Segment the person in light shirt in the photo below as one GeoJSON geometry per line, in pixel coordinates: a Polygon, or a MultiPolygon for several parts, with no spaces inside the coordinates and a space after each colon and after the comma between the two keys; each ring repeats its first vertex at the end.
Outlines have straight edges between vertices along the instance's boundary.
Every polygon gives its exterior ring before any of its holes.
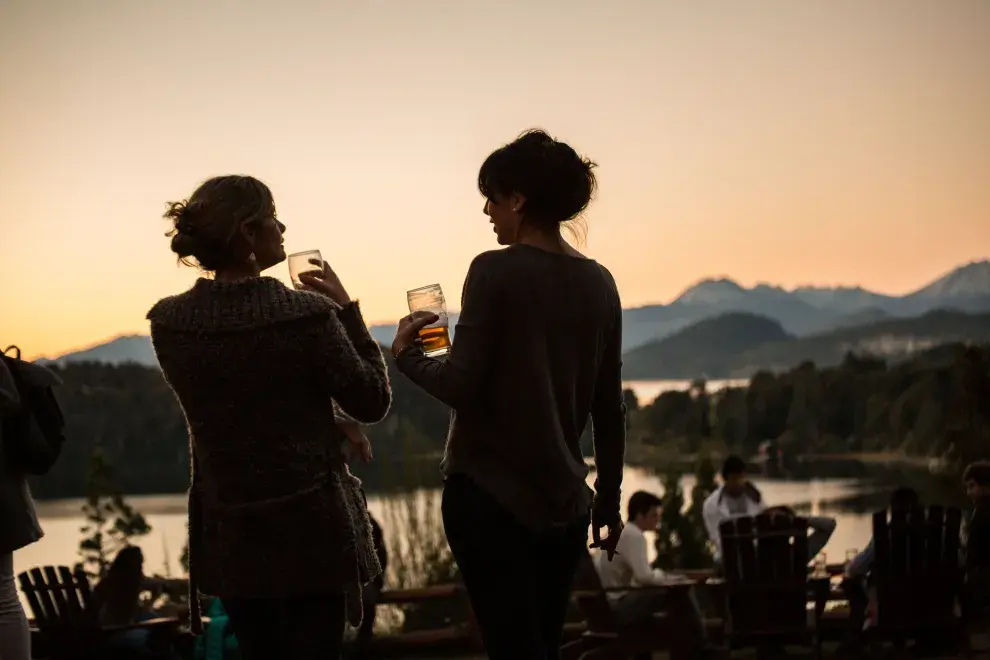
{"type": "MultiPolygon", "coordinates": [[[[635,587],[665,586],[677,581],[692,581],[683,575],[651,567],[648,559],[646,531],[656,531],[659,525],[662,501],[655,495],[644,491],[638,491],[631,496],[627,506],[628,522],[623,528],[617,544],[615,555],[610,562],[603,551],[598,554],[594,561],[604,588],[611,589],[630,587],[630,592],[610,592],[608,596],[617,622],[621,626],[630,626],[646,622],[652,618],[655,613],[663,611],[666,605],[666,593],[654,589],[637,591],[635,587]]],[[[694,610],[697,627],[699,648],[706,643],[702,616],[692,587],[690,598],[694,610]]]]}
{"type": "MultiPolygon", "coordinates": [[[[721,540],[719,528],[722,522],[735,518],[746,517],[754,517],[762,513],[794,517],[794,512],[786,506],[776,506],[768,507],[763,500],[761,492],[747,479],[745,461],[737,456],[729,456],[725,461],[721,472],[723,483],[705,500],[702,510],[703,519],[710,539],[714,547],[714,559],[717,571],[722,571],[721,540]]],[[[824,549],[836,528],[836,521],[833,517],[817,516],[808,516],[807,521],[810,532],[808,540],[808,562],[812,560],[824,549]]]]}

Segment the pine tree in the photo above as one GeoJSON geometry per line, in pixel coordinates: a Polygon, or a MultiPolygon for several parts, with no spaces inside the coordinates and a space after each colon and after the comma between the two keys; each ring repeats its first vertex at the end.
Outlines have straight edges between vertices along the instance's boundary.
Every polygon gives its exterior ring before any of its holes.
{"type": "Polygon", "coordinates": [[[82,508],[87,523],[79,530],[85,535],[79,545],[79,553],[86,572],[93,576],[102,577],[119,550],[129,545],[132,538],[148,534],[151,529],[144,517],[126,502],[116,486],[115,474],[101,447],[96,446],[91,457],[86,487],[86,501],[82,508]]]}

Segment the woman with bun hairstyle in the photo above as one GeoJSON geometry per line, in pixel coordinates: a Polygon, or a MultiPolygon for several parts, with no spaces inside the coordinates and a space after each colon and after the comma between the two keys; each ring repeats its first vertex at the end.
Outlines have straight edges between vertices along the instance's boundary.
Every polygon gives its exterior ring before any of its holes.
{"type": "MultiPolygon", "coordinates": [[[[303,276],[307,291],[296,291],[261,273],[285,259],[282,236],[286,228],[277,218],[272,194],[265,184],[249,176],[222,176],[205,181],[186,201],[170,203],[165,217],[173,223],[171,247],[183,264],[196,264],[213,277],[198,279],[189,291],[159,301],[148,313],[153,344],[164,375],[184,411],[190,435],[190,581],[193,629],[200,630],[197,591],[221,597],[245,660],[339,658],[345,615],[360,623],[362,585],[380,573],[360,485],[347,468],[343,449],[347,440],[335,417],[332,401],[356,422],[373,423],[385,416],[392,396],[380,347],[370,335],[358,307],[329,265],[303,276]]],[[[358,448],[366,460],[371,454],[365,446],[358,448]]]]}
{"type": "Polygon", "coordinates": [[[442,466],[445,477],[442,506],[445,533],[466,585],[489,657],[495,660],[559,658],[562,631],[574,576],[586,548],[589,514],[596,543],[611,555],[622,528],[619,501],[625,441],[625,415],[621,379],[621,303],[613,277],[605,267],[578,252],[564,240],[560,227],[583,213],[595,189],[594,164],[540,130],[532,130],[492,153],[482,165],[477,180],[497,242],[506,248],[482,253],[471,262],[463,289],[461,311],[452,348],[444,360],[427,357],[416,342],[417,332],[438,317],[418,312],[401,319],[392,348],[399,372],[454,410],[442,466]],[[597,475],[594,494],[585,483],[588,472],[578,443],[590,415],[593,422],[597,475]],[[608,527],[608,537],[600,542],[598,529],[608,527]]]}

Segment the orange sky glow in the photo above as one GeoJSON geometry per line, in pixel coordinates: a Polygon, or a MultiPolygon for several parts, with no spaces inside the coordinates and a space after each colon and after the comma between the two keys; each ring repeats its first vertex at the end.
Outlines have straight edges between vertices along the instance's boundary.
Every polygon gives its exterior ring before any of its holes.
{"type": "MultiPolygon", "coordinates": [[[[727,275],[744,284],[858,284],[886,293],[906,293],[961,263],[990,256],[990,3],[983,0],[720,0],[503,0],[499,3],[452,0],[338,2],[289,0],[283,2],[83,0],[0,0],[0,344],[19,343],[28,356],[57,354],[116,335],[147,332],[144,313],[156,299],[187,288],[198,273],[175,265],[161,217],[166,201],[185,198],[202,179],[221,173],[252,173],[272,186],[290,252],[319,247],[363,306],[368,321],[393,319],[405,312],[405,290],[438,281],[455,301],[471,257],[496,245],[475,184],[478,166],[489,152],[528,127],[541,126],[600,163],[600,193],[588,213],[585,251],[614,272],[626,307],[669,300],[701,277],[727,275]]],[[[288,280],[284,264],[271,273],[288,280]]]]}

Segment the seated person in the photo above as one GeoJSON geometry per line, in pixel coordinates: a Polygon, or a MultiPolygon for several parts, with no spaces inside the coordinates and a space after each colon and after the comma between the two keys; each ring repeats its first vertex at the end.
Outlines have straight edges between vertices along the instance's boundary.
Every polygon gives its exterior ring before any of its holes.
{"type": "Polygon", "coordinates": [[[970,615],[984,612],[990,604],[990,556],[990,462],[981,461],[970,464],[964,472],[963,481],[967,494],[974,506],[972,513],[966,523],[962,543],[962,553],[966,570],[965,606],[970,615]]]}
{"type": "Polygon", "coordinates": [[[981,461],[970,464],[964,472],[963,480],[967,495],[974,505],[973,513],[967,522],[964,547],[966,567],[986,570],[990,565],[990,462],[981,461]]]}
{"type": "MultiPolygon", "coordinates": [[[[660,522],[661,501],[656,495],[643,491],[638,491],[631,496],[627,506],[628,523],[623,529],[617,544],[616,553],[610,562],[602,552],[598,554],[595,564],[604,588],[608,589],[628,587],[632,589],[627,592],[610,592],[608,596],[618,624],[622,626],[629,626],[649,621],[655,613],[663,611],[666,604],[666,593],[656,590],[635,591],[635,587],[657,586],[690,579],[675,573],[669,573],[650,567],[647,552],[647,541],[644,532],[656,530],[660,522]]],[[[703,619],[692,587],[690,598],[697,627],[699,648],[705,644],[705,633],[703,619]]]]}
{"type": "MultiPolygon", "coordinates": [[[[102,626],[127,625],[154,618],[152,614],[143,611],[139,600],[142,591],[168,586],[169,581],[146,577],[143,572],[143,553],[138,546],[127,546],[119,551],[105,574],[93,588],[93,602],[97,609],[98,618],[102,626]]],[[[150,629],[137,627],[112,633],[107,642],[108,650],[124,654],[128,657],[169,660],[177,657],[168,640],[163,640],[163,645],[156,644],[150,629]]]]}
{"type": "MultiPolygon", "coordinates": [[[[724,462],[721,473],[723,484],[714,491],[703,503],[703,518],[709,538],[714,547],[714,558],[717,570],[721,570],[721,542],[719,527],[722,522],[736,517],[755,516],[765,511],[778,514],[793,516],[793,512],[786,507],[766,507],[759,490],[749,482],[746,473],[746,463],[738,456],[729,456],[724,462]]],[[[808,561],[810,562],[827,544],[836,527],[836,519],[829,517],[811,516],[807,518],[811,533],[808,545],[808,561]]]]}

